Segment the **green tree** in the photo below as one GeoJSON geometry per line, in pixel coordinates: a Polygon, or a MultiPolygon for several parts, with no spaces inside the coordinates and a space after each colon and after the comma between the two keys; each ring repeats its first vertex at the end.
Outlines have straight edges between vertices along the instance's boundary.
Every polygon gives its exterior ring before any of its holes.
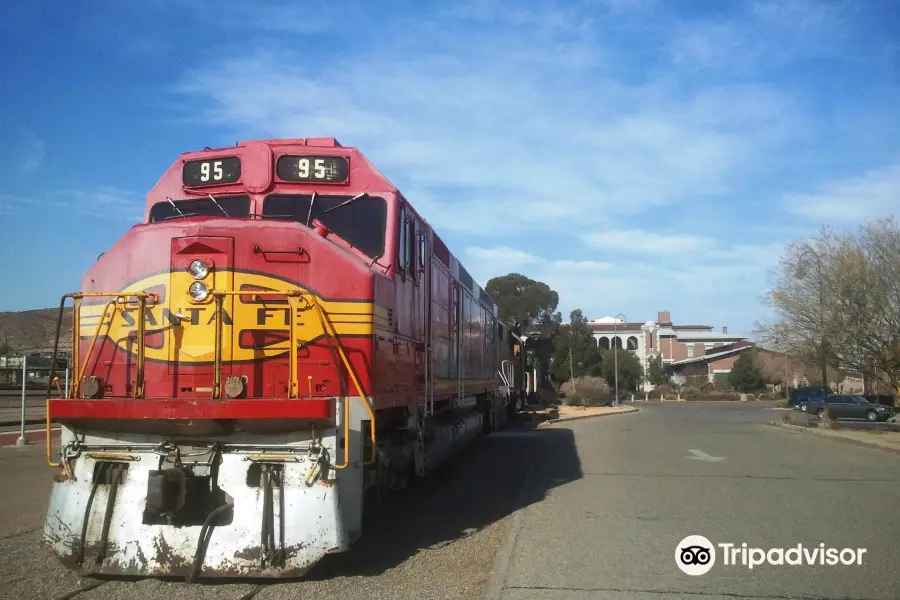
{"type": "Polygon", "coordinates": [[[11,353],[11,349],[9,343],[6,341],[0,341],[0,355],[5,355],[11,353]]]}
{"type": "Polygon", "coordinates": [[[656,387],[668,383],[668,377],[665,371],[661,355],[656,355],[648,360],[647,379],[650,384],[656,387]]]}
{"type": "Polygon", "coordinates": [[[522,334],[534,327],[540,328],[547,327],[547,334],[552,333],[554,321],[557,326],[562,319],[554,320],[559,300],[558,293],[550,288],[546,283],[534,280],[517,273],[512,273],[490,279],[484,289],[498,306],[498,315],[501,320],[517,328],[522,334]]]}
{"type": "Polygon", "coordinates": [[[644,370],[638,358],[630,351],[619,348],[602,351],[602,377],[610,384],[611,390],[615,388],[616,374],[618,371],[618,386],[620,391],[637,391],[644,379],[644,370]]]}
{"type": "Polygon", "coordinates": [[[766,377],[761,366],[755,349],[743,352],[736,360],[728,377],[729,384],[736,390],[743,393],[749,393],[764,390],[766,386],[766,377]]]}
{"type": "Polygon", "coordinates": [[[571,312],[569,326],[561,327],[555,339],[551,373],[554,380],[560,383],[570,380],[572,373],[576,377],[588,375],[600,376],[601,355],[591,329],[581,310],[577,309],[571,312]]]}

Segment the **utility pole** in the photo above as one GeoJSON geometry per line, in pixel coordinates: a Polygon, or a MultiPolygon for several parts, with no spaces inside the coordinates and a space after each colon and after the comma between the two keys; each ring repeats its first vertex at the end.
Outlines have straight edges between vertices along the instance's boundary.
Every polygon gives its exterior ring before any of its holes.
{"type": "Polygon", "coordinates": [[[624,314],[620,313],[614,316],[614,336],[613,341],[614,365],[615,393],[614,405],[618,406],[619,402],[618,383],[618,371],[617,360],[618,348],[617,341],[618,343],[617,330],[618,320],[620,316],[623,323],[626,323],[627,319],[624,314]]]}
{"type": "Polygon", "coordinates": [[[789,384],[790,372],[787,352],[785,352],[785,386],[784,384],[785,392],[785,397],[789,402],[789,384]]]}
{"type": "Polygon", "coordinates": [[[26,403],[27,375],[27,354],[23,354],[21,393],[21,401],[20,430],[20,434],[16,442],[16,446],[23,446],[27,445],[27,441],[25,435],[26,403]]]}
{"type": "Polygon", "coordinates": [[[574,365],[573,360],[571,338],[569,341],[569,346],[568,353],[569,351],[570,374],[570,379],[573,384],[573,392],[577,398],[578,395],[577,392],[577,383],[575,379],[574,372],[574,365]]]}

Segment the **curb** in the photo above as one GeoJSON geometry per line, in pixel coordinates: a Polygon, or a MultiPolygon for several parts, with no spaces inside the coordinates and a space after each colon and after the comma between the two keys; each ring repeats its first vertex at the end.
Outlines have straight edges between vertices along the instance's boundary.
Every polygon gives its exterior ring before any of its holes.
{"type": "MultiPolygon", "coordinates": [[[[25,434],[26,446],[17,446],[17,442],[19,434],[19,431],[0,433],[0,448],[6,448],[10,447],[21,448],[45,447],[46,433],[44,430],[26,430],[25,434]]],[[[60,428],[51,429],[51,444],[59,441],[60,437],[60,428]]]]}
{"type": "Polygon", "coordinates": [[[888,446],[859,439],[846,437],[838,434],[829,433],[829,430],[819,430],[815,428],[806,427],[798,425],[770,421],[770,425],[794,431],[811,433],[820,437],[827,438],[859,446],[881,450],[893,454],[900,455],[900,447],[888,446]]]}
{"type": "Polygon", "coordinates": [[[628,410],[623,410],[615,412],[579,416],[567,417],[556,419],[552,419],[540,422],[539,425],[550,424],[586,419],[604,417],[638,412],[640,409],[632,407],[628,410]]]}
{"type": "MultiPolygon", "coordinates": [[[[0,421],[0,427],[5,427],[20,426],[21,422],[18,418],[14,420],[6,420],[0,421]]],[[[45,418],[25,418],[25,425],[43,425],[45,422],[45,418]]]]}

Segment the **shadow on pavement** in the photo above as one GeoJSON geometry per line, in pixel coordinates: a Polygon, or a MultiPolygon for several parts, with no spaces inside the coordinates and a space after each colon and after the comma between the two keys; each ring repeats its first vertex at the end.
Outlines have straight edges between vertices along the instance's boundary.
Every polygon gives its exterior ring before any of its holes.
{"type": "Polygon", "coordinates": [[[398,566],[421,550],[435,549],[452,544],[515,512],[517,508],[541,501],[550,489],[581,478],[582,472],[572,430],[562,428],[536,428],[530,424],[515,424],[508,429],[483,438],[419,484],[392,497],[387,505],[375,512],[364,526],[363,536],[347,554],[328,556],[303,579],[326,579],[338,576],[375,575],[398,566]],[[520,493],[532,467],[539,471],[530,479],[525,495],[520,493]]]}
{"type": "MultiPolygon", "coordinates": [[[[468,537],[511,514],[519,508],[541,501],[551,489],[581,478],[582,472],[573,432],[559,425],[553,428],[538,428],[532,423],[516,422],[507,429],[482,438],[414,486],[391,496],[384,506],[370,513],[364,525],[362,538],[346,553],[327,556],[304,577],[277,581],[246,579],[199,580],[197,584],[213,586],[238,583],[265,584],[323,580],[341,577],[378,575],[397,567],[419,552],[442,548],[468,537]],[[527,482],[526,494],[520,493],[527,482]]],[[[96,581],[139,581],[145,579],[174,580],[167,577],[92,576],[96,581]]],[[[42,517],[47,506],[43,497],[39,505],[42,517]]],[[[41,458],[35,453],[28,453],[32,462],[41,458]]],[[[46,487],[49,487],[50,472],[46,474],[46,487]]],[[[47,493],[41,487],[41,497],[47,493]]]]}

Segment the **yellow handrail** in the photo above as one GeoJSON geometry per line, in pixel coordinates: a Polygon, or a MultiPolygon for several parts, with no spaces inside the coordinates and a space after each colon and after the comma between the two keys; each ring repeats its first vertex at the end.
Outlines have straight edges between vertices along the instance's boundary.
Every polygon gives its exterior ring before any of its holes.
{"type": "MultiPolygon", "coordinates": [[[[287,296],[292,314],[290,320],[290,366],[288,394],[290,398],[296,398],[298,394],[297,355],[298,342],[295,321],[295,300],[300,297],[308,298],[315,309],[324,333],[328,334],[333,341],[359,395],[364,402],[371,421],[370,438],[372,442],[371,459],[362,463],[365,467],[373,464],[377,457],[377,437],[375,416],[370,403],[341,344],[340,339],[327,314],[314,295],[304,293],[299,290],[277,290],[227,291],[213,290],[212,295],[218,299],[222,299],[226,296],[246,295],[261,296],[287,296]]],[[[349,465],[349,447],[350,407],[349,400],[344,400],[343,430],[345,442],[344,451],[344,464],[334,465],[334,469],[343,469],[349,465]]],[[[218,381],[221,375],[221,358],[217,343],[214,382],[214,398],[216,393],[215,381],[218,381]]],[[[217,330],[221,319],[219,307],[217,303],[216,318],[217,330]]]]}
{"type": "MultiPolygon", "coordinates": [[[[51,460],[51,432],[50,395],[54,382],[59,390],[58,377],[54,377],[63,315],[66,299],[73,298],[72,347],[72,364],[76,367],[66,392],[67,397],[77,398],[77,392],[80,381],[110,305],[115,305],[118,301],[128,298],[138,298],[141,311],[140,317],[138,349],[138,371],[135,398],[143,396],[145,345],[143,315],[147,299],[157,300],[157,295],[144,292],[129,293],[115,292],[79,292],[65,294],[61,297],[51,366],[50,379],[45,400],[45,433],[46,459],[49,466],[57,468],[62,467],[70,478],[72,474],[65,459],[55,462],[51,460]],[[83,366],[80,361],[80,350],[81,330],[80,326],[82,299],[86,297],[115,297],[105,305],[83,366]]],[[[113,318],[117,309],[113,309],[113,318]]],[[[111,329],[112,317],[109,324],[111,329]]]]}
{"type": "MultiPolygon", "coordinates": [[[[365,467],[376,462],[377,452],[376,419],[368,398],[364,392],[344,350],[336,331],[328,318],[326,313],[315,297],[311,295],[313,306],[317,309],[317,314],[324,331],[327,326],[327,332],[334,341],[335,345],[360,397],[364,402],[371,421],[370,436],[372,443],[372,458],[362,463],[365,467]]],[[[343,465],[335,465],[334,469],[346,468],[349,463],[349,399],[345,399],[344,435],[345,439],[345,461],[343,465]]]]}
{"type": "MultiPolygon", "coordinates": [[[[77,369],[74,388],[73,389],[73,396],[77,399],[81,380],[87,367],[88,362],[91,356],[102,327],[105,321],[107,310],[112,307],[112,314],[109,320],[109,326],[108,331],[111,330],[112,324],[118,309],[117,304],[117,299],[112,299],[105,304],[96,327],[89,347],[84,360],[84,364],[76,365],[77,369]]],[[[77,316],[80,320],[80,314],[77,316]]],[[[74,319],[76,315],[72,315],[74,319]]]]}
{"type": "MultiPolygon", "coordinates": [[[[221,352],[223,329],[223,305],[224,297],[249,295],[260,296],[287,296],[292,310],[294,306],[293,300],[303,295],[299,290],[278,291],[274,290],[230,291],[213,290],[211,294],[216,298],[215,333],[213,399],[220,399],[222,361],[221,352]]],[[[291,340],[290,359],[290,368],[288,392],[289,399],[298,397],[297,362],[297,333],[293,317],[290,321],[290,336],[291,340]]]]}
{"type": "Polygon", "coordinates": [[[138,359],[135,392],[134,399],[143,398],[144,386],[145,354],[145,334],[144,311],[148,299],[155,299],[156,295],[143,292],[128,293],[116,292],[90,292],[88,293],[67,294],[62,298],[73,297],[73,363],[77,368],[71,383],[72,397],[77,398],[81,381],[105,320],[107,311],[112,305],[113,311],[108,324],[108,331],[111,331],[113,321],[119,309],[119,304],[125,304],[127,299],[134,298],[138,300],[140,312],[138,317],[137,354],[138,359]],[[114,297],[105,304],[93,336],[83,364],[79,364],[80,360],[79,352],[80,338],[81,300],[85,297],[114,297]]]}
{"type": "MultiPolygon", "coordinates": [[[[144,396],[145,338],[144,314],[147,300],[157,296],[145,292],[127,293],[88,292],[67,294],[62,297],[61,311],[67,297],[73,299],[73,362],[77,371],[71,383],[71,397],[77,398],[81,381],[110,307],[114,310],[108,323],[110,330],[120,303],[124,304],[126,299],[137,298],[140,311],[138,319],[137,375],[134,398],[139,399],[144,396]],[[114,297],[105,304],[83,364],[80,361],[80,327],[81,305],[83,297],[114,297]]],[[[292,316],[290,320],[290,369],[288,391],[289,398],[296,399],[299,393],[297,365],[299,339],[295,319],[298,297],[308,298],[315,310],[323,330],[333,341],[359,396],[364,402],[371,421],[370,436],[372,443],[371,459],[362,463],[364,467],[373,464],[377,457],[377,438],[375,414],[344,349],[339,337],[325,310],[314,295],[305,293],[296,290],[211,291],[216,301],[214,354],[214,372],[213,399],[221,399],[222,351],[224,323],[223,312],[224,297],[239,295],[272,296],[287,296],[292,316]]],[[[344,464],[334,465],[334,469],[343,469],[349,465],[350,403],[346,398],[343,403],[344,464]]],[[[67,468],[64,460],[54,464],[50,459],[50,428],[49,391],[45,409],[46,415],[47,459],[50,466],[67,468]]],[[[57,345],[61,320],[57,328],[57,345]]]]}

